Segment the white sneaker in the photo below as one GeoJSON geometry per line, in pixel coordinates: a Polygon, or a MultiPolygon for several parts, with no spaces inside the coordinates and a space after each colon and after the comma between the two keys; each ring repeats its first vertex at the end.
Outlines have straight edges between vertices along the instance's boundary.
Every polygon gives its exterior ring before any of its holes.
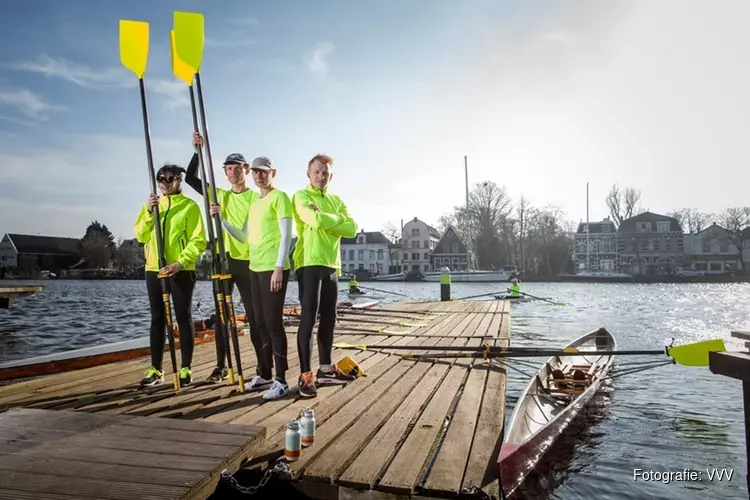
{"type": "Polygon", "coordinates": [[[259,390],[264,389],[268,387],[272,384],[272,380],[265,379],[259,375],[255,375],[251,381],[245,383],[245,390],[259,390]]]}
{"type": "Polygon", "coordinates": [[[289,389],[288,385],[282,383],[277,380],[274,380],[271,386],[265,394],[264,393],[263,399],[268,400],[272,400],[280,398],[288,394],[289,393],[289,389]]]}

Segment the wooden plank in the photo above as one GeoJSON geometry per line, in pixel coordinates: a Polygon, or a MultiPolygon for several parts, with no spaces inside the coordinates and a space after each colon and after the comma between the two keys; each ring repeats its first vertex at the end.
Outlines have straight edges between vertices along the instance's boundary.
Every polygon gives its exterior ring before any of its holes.
{"type": "Polygon", "coordinates": [[[159,419],[26,409],[13,409],[0,414],[0,470],[9,472],[0,476],[0,493],[4,490],[32,492],[44,498],[49,493],[84,498],[101,498],[115,500],[137,498],[207,498],[218,483],[220,472],[225,468],[232,471],[250,454],[264,436],[264,428],[246,428],[199,422],[176,422],[159,419]],[[214,441],[209,440],[212,431],[220,431],[214,441]]]}
{"type": "MultiPolygon", "coordinates": [[[[378,431],[395,421],[409,421],[403,418],[401,407],[408,404],[409,399],[419,400],[418,409],[426,395],[431,393],[447,369],[446,364],[435,364],[427,361],[419,362],[402,360],[397,366],[410,365],[406,374],[400,379],[395,387],[388,388],[386,394],[364,413],[357,415],[356,421],[345,424],[341,415],[352,419],[352,414],[339,413],[321,427],[321,434],[336,432],[340,433],[332,443],[326,447],[324,453],[317,455],[305,453],[302,458],[313,462],[299,465],[305,468],[305,478],[320,481],[335,481],[343,470],[358,457],[365,456],[369,470],[378,473],[381,468],[374,466],[371,453],[361,453],[364,448],[375,443],[374,454],[379,452],[387,457],[388,449],[378,431]]],[[[470,337],[458,335],[452,339],[444,339],[436,345],[440,346],[450,345],[459,346],[466,345],[470,337]]],[[[471,323],[472,318],[466,316],[453,332],[459,334],[471,323]]],[[[424,351],[428,353],[438,351],[424,351]]]]}
{"type": "MultiPolygon", "coordinates": [[[[502,442],[505,423],[506,393],[507,374],[506,363],[501,360],[492,360],[480,367],[486,371],[487,376],[476,428],[472,440],[472,446],[462,485],[462,490],[470,490],[474,488],[480,488],[493,498],[499,497],[499,490],[496,461],[502,442]]],[[[505,347],[509,346],[510,316],[504,316],[494,345],[505,347]]]]}
{"type": "Polygon", "coordinates": [[[723,352],[709,351],[709,368],[712,373],[725,376],[746,382],[750,382],[750,354],[742,352],[723,352]]]}
{"type": "MultiPolygon", "coordinates": [[[[476,369],[476,365],[482,360],[472,359],[468,364],[471,368],[465,375],[463,386],[457,395],[458,399],[452,413],[448,419],[448,426],[428,474],[425,482],[421,489],[428,492],[455,495],[460,493],[464,475],[470,452],[472,441],[466,437],[474,434],[481,401],[484,390],[487,370],[476,369]]],[[[504,315],[486,315],[478,329],[489,334],[498,330],[503,320],[504,315]]],[[[495,312],[498,306],[497,302],[491,302],[491,308],[489,312],[495,312]]],[[[457,363],[458,367],[467,361],[463,360],[457,363]]]]}
{"type": "Polygon", "coordinates": [[[31,474],[19,472],[7,475],[0,475],[0,489],[20,489],[24,491],[37,493],[41,499],[47,493],[70,495],[83,499],[122,500],[131,500],[135,498],[146,500],[160,500],[166,498],[184,498],[189,490],[189,487],[169,486],[120,481],[113,479],[114,471],[110,471],[109,478],[94,479],[90,478],[84,481],[79,478],[51,475],[45,474],[42,470],[31,474]]]}
{"type": "MultiPolygon", "coordinates": [[[[43,470],[46,474],[58,476],[77,477],[81,479],[99,479],[111,473],[113,467],[108,464],[70,460],[63,460],[46,457],[36,456],[29,457],[25,455],[0,455],[0,474],[9,474],[15,472],[36,473],[43,470]]],[[[117,475],[119,480],[147,484],[188,487],[205,477],[205,472],[176,469],[168,470],[147,466],[117,465],[117,475]]]]}
{"type": "MultiPolygon", "coordinates": [[[[466,367],[454,364],[450,367],[446,377],[406,438],[402,446],[389,465],[378,485],[378,489],[387,492],[402,494],[411,494],[415,487],[420,481],[431,454],[435,451],[436,440],[445,428],[446,421],[459,389],[464,384],[467,373],[466,367]]],[[[484,321],[485,316],[476,316],[477,320],[484,321]]]]}

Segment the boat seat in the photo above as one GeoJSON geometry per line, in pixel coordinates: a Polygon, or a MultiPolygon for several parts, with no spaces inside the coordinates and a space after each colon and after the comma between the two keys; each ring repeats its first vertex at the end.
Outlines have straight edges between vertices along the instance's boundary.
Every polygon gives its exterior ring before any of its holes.
{"type": "Polygon", "coordinates": [[[582,394],[585,389],[576,387],[560,387],[556,388],[551,388],[550,391],[553,394],[558,393],[556,394],[578,395],[582,394]]]}

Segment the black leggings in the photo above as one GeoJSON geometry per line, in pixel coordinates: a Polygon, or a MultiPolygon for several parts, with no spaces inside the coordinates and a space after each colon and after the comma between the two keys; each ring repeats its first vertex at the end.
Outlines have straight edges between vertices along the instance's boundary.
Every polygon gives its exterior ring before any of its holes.
{"type": "Polygon", "coordinates": [[[338,297],[338,278],[335,269],[321,266],[307,266],[297,270],[298,285],[301,291],[301,318],[298,333],[298,350],[301,374],[311,371],[311,361],[313,345],[312,335],[318,313],[320,314],[317,338],[320,365],[331,365],[331,358],[338,297]]]}
{"type": "Polygon", "coordinates": [[[277,292],[271,292],[270,285],[272,271],[256,272],[250,270],[250,277],[252,289],[253,309],[262,341],[262,347],[260,353],[260,375],[267,380],[271,379],[272,369],[275,365],[276,378],[285,382],[285,373],[288,368],[287,359],[287,340],[283,320],[283,314],[289,271],[285,270],[283,274],[282,288],[277,292]]]}
{"type": "MultiPolygon", "coordinates": [[[[259,354],[262,346],[262,342],[255,318],[253,307],[251,288],[249,265],[249,261],[245,260],[238,260],[227,256],[228,270],[232,277],[229,281],[230,285],[230,291],[233,292],[235,283],[239,293],[245,310],[246,318],[250,332],[250,336],[256,355],[257,360],[256,367],[256,373],[260,372],[260,358],[259,354]]],[[[217,316],[215,326],[215,337],[217,353],[217,367],[226,367],[226,357],[227,349],[220,328],[219,318],[217,316]]],[[[231,336],[228,340],[231,342],[231,336]]]]}
{"type": "MultiPolygon", "coordinates": [[[[195,272],[182,270],[170,277],[167,282],[172,301],[174,305],[174,316],[179,328],[180,336],[181,367],[191,367],[194,347],[194,328],[191,311],[193,293],[196,280],[195,272]]],[[[161,371],[166,331],[166,320],[160,280],[157,276],[158,272],[146,271],[146,284],[151,314],[150,341],[152,365],[161,371]]]]}

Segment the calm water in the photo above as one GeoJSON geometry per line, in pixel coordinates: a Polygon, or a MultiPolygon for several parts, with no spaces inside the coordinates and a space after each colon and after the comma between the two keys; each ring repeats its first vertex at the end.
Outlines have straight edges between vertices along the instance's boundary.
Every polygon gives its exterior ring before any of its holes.
{"type": "MultiPolygon", "coordinates": [[[[674,365],[614,379],[599,394],[584,416],[569,429],[528,485],[528,498],[581,499],[709,499],[747,498],[742,396],[740,382],[711,374],[708,368],[690,368],[674,365]],[[703,472],[701,482],[633,481],[634,469],[674,472],[690,469],[703,472]],[[735,470],[731,480],[708,480],[706,469],[735,470]]],[[[731,329],[750,327],[750,284],[676,284],[652,285],[529,283],[522,288],[526,292],[567,302],[568,306],[558,307],[543,303],[527,303],[512,306],[512,345],[559,346],[584,333],[604,325],[615,334],[620,348],[659,349],[673,338],[677,344],[722,336],[731,350],[743,347],[728,336],[731,329]]],[[[148,313],[144,281],[45,281],[45,292],[16,301],[12,310],[0,310],[0,360],[15,359],[148,335],[148,313]]],[[[438,283],[361,283],[406,294],[415,299],[438,299],[438,283]]],[[[207,316],[213,308],[210,281],[197,284],[196,316],[207,316]]],[[[454,298],[502,289],[502,284],[453,284],[454,298]]],[[[509,373],[508,418],[527,379],[513,370],[509,373]]],[[[296,302],[296,283],[289,283],[288,302],[296,302]]],[[[637,360],[620,356],[617,365],[637,360]]],[[[532,368],[521,368],[531,374],[532,368]]]]}

